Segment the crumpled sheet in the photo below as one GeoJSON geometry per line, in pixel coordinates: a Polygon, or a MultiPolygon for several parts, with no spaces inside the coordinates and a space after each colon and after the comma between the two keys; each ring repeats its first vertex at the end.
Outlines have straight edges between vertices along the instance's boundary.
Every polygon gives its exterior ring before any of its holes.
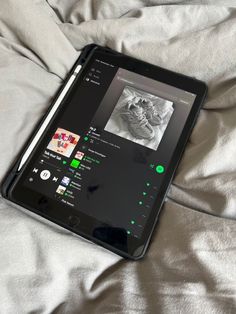
{"type": "Polygon", "coordinates": [[[163,67],[206,81],[209,86],[209,94],[195,126],[167,198],[147,256],[139,262],[128,261],[82,239],[73,236],[70,232],[42,219],[38,219],[0,200],[0,313],[136,313],[236,313],[236,250],[235,246],[236,230],[236,70],[236,5],[234,0],[183,1],[159,0],[79,0],[0,0],[0,177],[2,178],[36,124],[48,106],[83,46],[94,42],[163,67]]]}

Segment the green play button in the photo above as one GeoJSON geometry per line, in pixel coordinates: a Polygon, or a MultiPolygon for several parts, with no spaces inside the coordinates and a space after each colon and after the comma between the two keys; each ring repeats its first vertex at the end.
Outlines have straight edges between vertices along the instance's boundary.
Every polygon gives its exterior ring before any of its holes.
{"type": "Polygon", "coordinates": [[[164,166],[160,165],[157,165],[156,168],[156,172],[160,174],[164,173],[165,169],[164,166]]]}

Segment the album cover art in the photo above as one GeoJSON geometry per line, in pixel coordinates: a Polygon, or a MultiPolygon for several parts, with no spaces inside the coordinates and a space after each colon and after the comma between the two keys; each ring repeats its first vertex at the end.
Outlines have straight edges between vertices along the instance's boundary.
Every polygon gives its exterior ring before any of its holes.
{"type": "Polygon", "coordinates": [[[61,185],[59,185],[56,191],[56,193],[61,194],[59,195],[63,195],[66,190],[66,187],[65,187],[61,185]]]}
{"type": "Polygon", "coordinates": [[[105,127],[105,130],[119,136],[131,141],[147,147],[151,149],[156,150],[158,147],[169,123],[174,110],[174,103],[161,97],[130,86],[125,86],[119,99],[105,127]]]}
{"type": "Polygon", "coordinates": [[[70,157],[72,153],[80,138],[80,136],[61,128],[58,128],[55,133],[48,145],[47,148],[48,149],[62,155],[66,157],[70,157]]]}
{"type": "Polygon", "coordinates": [[[80,151],[77,151],[75,157],[76,159],[81,160],[83,159],[84,155],[84,153],[80,151]]]}

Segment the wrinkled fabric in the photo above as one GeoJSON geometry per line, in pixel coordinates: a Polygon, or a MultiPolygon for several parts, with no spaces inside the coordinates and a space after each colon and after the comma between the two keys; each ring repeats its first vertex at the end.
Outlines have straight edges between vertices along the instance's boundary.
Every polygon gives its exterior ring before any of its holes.
{"type": "Polygon", "coordinates": [[[146,61],[206,81],[209,87],[209,94],[195,126],[170,189],[146,257],[138,262],[131,262],[73,235],[68,231],[13,206],[0,197],[0,313],[135,313],[236,313],[236,251],[235,247],[236,227],[236,144],[236,77],[235,73],[236,63],[236,5],[234,0],[179,1],[163,0],[79,0],[1,0],[0,12],[0,178],[2,179],[37,123],[47,109],[83,46],[90,43],[97,43],[146,61]]]}

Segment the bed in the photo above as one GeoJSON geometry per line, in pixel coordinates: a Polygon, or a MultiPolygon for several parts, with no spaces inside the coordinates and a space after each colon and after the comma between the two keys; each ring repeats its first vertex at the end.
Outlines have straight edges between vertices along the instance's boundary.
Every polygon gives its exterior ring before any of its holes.
{"type": "Polygon", "coordinates": [[[23,313],[39,314],[54,313],[135,313],[236,313],[236,160],[236,43],[236,5],[234,0],[177,1],[165,0],[105,0],[101,1],[91,0],[1,0],[0,18],[0,179],[4,176],[36,124],[45,112],[72,65],[85,45],[92,43],[103,45],[137,58],[206,81],[209,87],[208,97],[200,114],[167,197],[147,257],[137,262],[131,262],[73,235],[69,232],[43,219],[38,219],[22,210],[16,209],[0,197],[0,313],[8,314],[23,313]]]}

